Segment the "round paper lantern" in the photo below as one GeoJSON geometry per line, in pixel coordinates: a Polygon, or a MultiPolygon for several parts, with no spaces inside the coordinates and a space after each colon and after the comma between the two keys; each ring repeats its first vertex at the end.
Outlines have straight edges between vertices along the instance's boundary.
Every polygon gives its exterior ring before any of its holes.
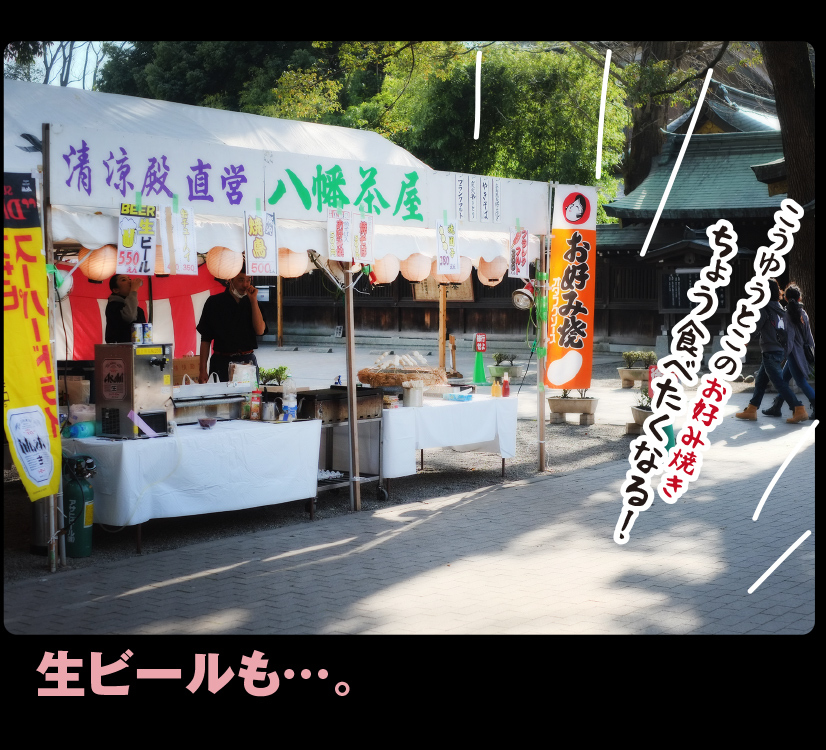
{"type": "Polygon", "coordinates": [[[117,263],[117,248],[112,245],[106,245],[98,249],[92,250],[81,247],[78,256],[81,270],[91,281],[100,282],[107,280],[116,273],[117,263]]]}
{"type": "Polygon", "coordinates": [[[424,280],[430,275],[431,267],[431,259],[424,255],[418,253],[414,253],[400,263],[400,268],[402,276],[407,280],[413,282],[419,282],[424,280]]]}
{"type": "Polygon", "coordinates": [[[502,280],[502,278],[494,279],[492,280],[485,277],[481,271],[477,270],[477,275],[480,282],[484,285],[491,287],[498,285],[502,280]]]}
{"type": "Polygon", "coordinates": [[[450,283],[457,284],[463,283],[469,277],[473,267],[472,262],[469,258],[461,257],[460,260],[460,271],[456,273],[446,275],[446,277],[450,283]]]}
{"type": "Polygon", "coordinates": [[[374,285],[383,284],[388,284],[394,281],[398,275],[400,270],[400,261],[393,255],[387,255],[382,258],[375,260],[371,265],[371,280],[374,285]]]}
{"type": "Polygon", "coordinates": [[[163,250],[161,244],[156,244],[155,267],[155,277],[165,277],[169,276],[169,269],[165,269],[164,264],[163,250]]]}
{"type": "Polygon", "coordinates": [[[218,279],[228,280],[234,278],[240,273],[243,266],[243,254],[222,246],[214,246],[209,251],[207,255],[207,268],[214,277],[218,279]]]}
{"type": "Polygon", "coordinates": [[[279,276],[286,278],[294,278],[299,277],[307,271],[309,266],[309,257],[307,253],[293,252],[285,247],[279,247],[278,251],[279,269],[279,276]]]}
{"type": "Polygon", "coordinates": [[[499,256],[492,261],[480,260],[478,268],[478,272],[483,276],[489,280],[497,283],[502,280],[508,269],[508,264],[504,257],[499,256]]]}
{"type": "Polygon", "coordinates": [[[431,265],[431,271],[430,276],[439,284],[449,284],[451,283],[446,275],[441,275],[437,274],[437,260],[434,258],[431,265]]]}

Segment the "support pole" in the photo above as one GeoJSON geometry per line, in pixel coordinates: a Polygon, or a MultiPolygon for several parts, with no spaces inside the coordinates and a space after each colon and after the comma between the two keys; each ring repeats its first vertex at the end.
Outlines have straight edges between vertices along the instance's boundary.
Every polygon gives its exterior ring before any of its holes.
{"type": "MultiPolygon", "coordinates": [[[[542,472],[546,471],[545,434],[545,400],[544,377],[547,359],[546,354],[540,354],[547,349],[547,321],[540,320],[537,315],[537,323],[538,327],[537,334],[538,345],[537,374],[537,409],[539,452],[538,459],[538,471],[542,472]]],[[[539,273],[535,291],[537,300],[548,295],[548,282],[545,277],[549,269],[548,254],[548,247],[549,237],[542,235],[540,239],[539,273]]]]}
{"type": "Polygon", "coordinates": [[[352,274],[346,274],[345,300],[345,326],[346,330],[347,374],[348,417],[350,437],[350,507],[352,511],[361,511],[359,468],[358,433],[358,414],[356,388],[355,352],[354,337],[353,282],[352,274]]]}
{"type": "MultiPolygon", "coordinates": [[[[51,233],[50,208],[50,172],[49,168],[50,148],[50,127],[48,123],[42,123],[43,162],[43,188],[42,203],[44,240],[47,264],[54,264],[54,249],[51,233]]],[[[57,565],[58,545],[56,541],[56,531],[62,526],[55,494],[50,494],[47,500],[49,523],[48,559],[50,572],[57,572],[57,565]]],[[[54,306],[56,302],[54,284],[47,284],[48,294],[49,324],[49,337],[53,352],[55,348],[54,333],[54,306]]],[[[62,465],[54,467],[55,471],[62,472],[62,465]]]]}
{"type": "Polygon", "coordinates": [[[445,344],[446,346],[446,304],[447,286],[440,283],[439,291],[439,367],[446,370],[445,344]]]}
{"type": "Polygon", "coordinates": [[[277,347],[283,347],[283,313],[282,290],[282,278],[279,274],[277,278],[277,347]]]}

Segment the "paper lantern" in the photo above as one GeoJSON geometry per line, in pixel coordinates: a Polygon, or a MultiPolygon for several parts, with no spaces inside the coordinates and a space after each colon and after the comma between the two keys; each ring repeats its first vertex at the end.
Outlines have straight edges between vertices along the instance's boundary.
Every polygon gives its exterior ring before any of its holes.
{"type": "Polygon", "coordinates": [[[424,255],[418,253],[414,253],[400,263],[400,268],[402,276],[407,280],[411,282],[419,282],[424,280],[430,275],[431,267],[431,259],[424,255]]]}
{"type": "Polygon", "coordinates": [[[106,245],[102,247],[94,250],[81,247],[78,256],[81,271],[92,281],[97,282],[101,282],[107,280],[116,273],[117,263],[117,248],[112,245],[106,245]]]}
{"type": "Polygon", "coordinates": [[[165,277],[169,276],[169,269],[165,268],[164,263],[162,244],[156,244],[155,267],[155,277],[165,277]]]}
{"type": "Polygon", "coordinates": [[[307,271],[309,266],[309,255],[305,252],[293,252],[283,246],[278,249],[279,272],[279,276],[286,278],[294,278],[299,277],[307,271]]]}
{"type": "Polygon", "coordinates": [[[502,280],[502,278],[494,279],[492,280],[485,277],[481,271],[477,270],[477,275],[480,282],[484,285],[491,287],[498,285],[502,280]]]}
{"type": "Polygon", "coordinates": [[[243,267],[243,254],[222,246],[214,246],[209,251],[207,255],[207,268],[214,277],[218,279],[228,280],[236,277],[241,271],[243,267]]]}
{"type": "Polygon", "coordinates": [[[446,277],[450,283],[455,284],[463,283],[469,277],[473,267],[472,262],[469,258],[461,257],[460,260],[460,271],[456,273],[446,275],[446,277]]]}
{"type": "Polygon", "coordinates": [[[434,258],[431,265],[431,271],[430,276],[439,284],[449,284],[451,283],[446,275],[441,275],[437,274],[437,260],[434,258]]]}
{"type": "Polygon", "coordinates": [[[73,275],[70,275],[66,272],[56,269],[54,276],[55,278],[56,292],[59,299],[64,299],[69,295],[73,288],[73,275]]]}
{"type": "Polygon", "coordinates": [[[492,261],[480,260],[478,268],[478,272],[488,280],[498,282],[502,280],[508,269],[508,264],[504,257],[499,256],[492,261]]]}
{"type": "Polygon", "coordinates": [[[398,275],[400,270],[400,261],[393,255],[387,255],[382,258],[375,260],[371,265],[371,280],[374,285],[392,283],[398,275]]]}

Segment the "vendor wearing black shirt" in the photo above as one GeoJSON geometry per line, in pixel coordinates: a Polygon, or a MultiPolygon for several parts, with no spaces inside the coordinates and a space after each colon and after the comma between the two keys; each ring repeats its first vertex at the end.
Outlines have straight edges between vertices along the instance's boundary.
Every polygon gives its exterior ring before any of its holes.
{"type": "Polygon", "coordinates": [[[146,318],[142,309],[138,306],[137,291],[143,283],[143,279],[137,278],[130,279],[129,276],[116,274],[110,278],[109,283],[111,294],[107,301],[105,312],[106,321],[105,338],[105,343],[132,343],[132,324],[137,323],[147,323],[146,318]]]}
{"type": "Polygon", "coordinates": [[[204,383],[214,371],[220,382],[229,382],[229,362],[258,365],[254,352],[257,347],[257,336],[263,335],[266,327],[257,299],[258,290],[251,283],[251,278],[243,271],[229,281],[226,291],[208,297],[204,306],[200,320],[196,328],[201,335],[200,356],[200,382],[204,383]],[[212,355],[210,359],[210,344],[212,344],[212,355]]]}

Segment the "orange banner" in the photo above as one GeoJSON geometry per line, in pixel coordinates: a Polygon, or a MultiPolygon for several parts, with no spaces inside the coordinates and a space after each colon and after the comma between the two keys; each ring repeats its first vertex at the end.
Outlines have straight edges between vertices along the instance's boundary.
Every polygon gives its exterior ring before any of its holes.
{"type": "Polygon", "coordinates": [[[30,174],[4,174],[4,425],[12,456],[30,500],[34,501],[58,491],[61,467],[61,443],[59,438],[53,354],[50,345],[48,287],[43,240],[35,192],[35,181],[30,174]]]}
{"type": "Polygon", "coordinates": [[[588,389],[591,382],[593,349],[596,254],[596,219],[597,203],[596,188],[564,185],[556,187],[555,194],[549,267],[548,326],[548,346],[544,386],[553,389],[588,389]]]}

